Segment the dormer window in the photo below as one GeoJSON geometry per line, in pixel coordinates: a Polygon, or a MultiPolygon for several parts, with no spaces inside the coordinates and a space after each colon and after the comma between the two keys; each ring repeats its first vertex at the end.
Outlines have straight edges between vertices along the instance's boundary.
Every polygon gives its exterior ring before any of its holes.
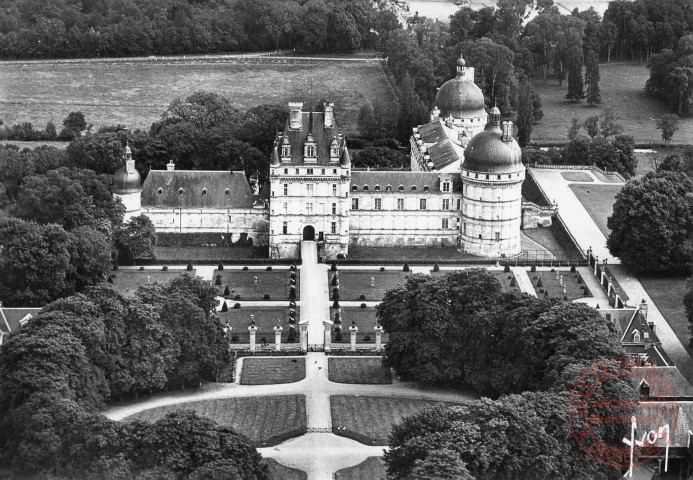
{"type": "Polygon", "coordinates": [[[375,185],[374,190],[376,191],[380,191],[381,189],[380,185],[375,185]]]}
{"type": "Polygon", "coordinates": [[[416,185],[412,185],[411,187],[411,191],[417,191],[417,189],[416,185]]]}
{"type": "Polygon", "coordinates": [[[312,135],[313,134],[309,134],[304,145],[304,163],[317,163],[317,146],[312,135]]]}
{"type": "Polygon", "coordinates": [[[450,182],[443,182],[442,187],[442,191],[445,192],[450,192],[450,182]]]}
{"type": "Polygon", "coordinates": [[[403,185],[399,185],[398,190],[400,191],[404,191],[404,187],[403,185]]]}
{"type": "Polygon", "coordinates": [[[336,137],[334,137],[330,147],[330,161],[333,162],[338,162],[339,160],[339,145],[337,141],[336,137]]]}
{"type": "Polygon", "coordinates": [[[281,153],[282,161],[290,161],[291,153],[291,146],[288,137],[283,137],[281,149],[281,153]]]}
{"type": "Polygon", "coordinates": [[[429,191],[429,187],[428,185],[424,185],[424,191],[429,191]]]}
{"type": "Polygon", "coordinates": [[[208,189],[204,188],[203,187],[202,194],[203,197],[207,195],[207,190],[208,189]]]}
{"type": "Polygon", "coordinates": [[[385,189],[387,190],[385,191],[390,191],[392,190],[392,186],[391,185],[387,185],[385,189]]]}
{"type": "Polygon", "coordinates": [[[227,188],[225,191],[225,196],[228,197],[229,197],[230,193],[230,190],[227,188]]]}
{"type": "Polygon", "coordinates": [[[364,185],[363,187],[363,191],[367,191],[369,190],[369,186],[368,185],[364,185]]]}
{"type": "Polygon", "coordinates": [[[315,146],[313,145],[306,145],[305,156],[308,157],[315,157],[316,155],[315,150],[315,146]]]}
{"type": "Polygon", "coordinates": [[[157,191],[158,196],[159,195],[162,195],[163,193],[163,189],[161,188],[160,187],[157,191]]]}
{"type": "Polygon", "coordinates": [[[357,191],[358,189],[357,185],[352,185],[352,191],[357,191]]]}
{"type": "Polygon", "coordinates": [[[178,193],[180,195],[182,195],[184,193],[184,189],[183,188],[179,188],[178,193]]]}
{"type": "Polygon", "coordinates": [[[634,330],[633,331],[633,341],[634,343],[638,343],[641,341],[641,337],[640,332],[636,329],[634,330]]]}

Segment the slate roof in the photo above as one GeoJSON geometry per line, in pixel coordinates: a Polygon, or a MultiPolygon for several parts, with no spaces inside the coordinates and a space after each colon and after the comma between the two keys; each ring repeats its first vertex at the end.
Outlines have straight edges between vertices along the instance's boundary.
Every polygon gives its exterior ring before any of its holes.
{"type": "MultiPolygon", "coordinates": [[[[693,397],[693,387],[678,369],[676,366],[665,366],[663,367],[639,367],[632,369],[639,377],[645,379],[650,384],[656,384],[662,382],[662,377],[668,381],[669,385],[665,386],[668,388],[670,384],[677,398],[686,397],[693,397]]],[[[656,395],[655,388],[651,392],[651,396],[656,395]]]]}
{"type": "Polygon", "coordinates": [[[304,165],[304,145],[310,133],[316,145],[317,163],[308,163],[305,165],[318,165],[323,166],[336,165],[330,162],[330,147],[335,136],[336,136],[340,149],[340,159],[342,155],[342,149],[345,144],[345,137],[339,137],[334,120],[331,128],[324,127],[324,112],[310,112],[302,111],[302,124],[300,130],[290,128],[290,120],[287,121],[283,134],[279,139],[278,145],[281,146],[281,141],[284,136],[288,137],[291,147],[291,165],[304,165]]]}
{"type": "MultiPolygon", "coordinates": [[[[440,178],[441,173],[437,172],[384,171],[351,171],[351,186],[356,185],[359,189],[353,193],[363,192],[363,186],[368,184],[369,188],[368,193],[374,193],[374,187],[379,184],[381,189],[378,193],[386,193],[402,195],[407,193],[412,194],[420,194],[425,191],[424,186],[428,186],[430,192],[440,192],[440,178]],[[391,185],[392,191],[386,191],[386,185],[391,185]],[[398,189],[399,185],[404,185],[404,190],[400,192],[398,189]],[[412,186],[417,186],[416,191],[412,191],[412,186]]],[[[460,191],[461,185],[460,174],[442,174],[451,176],[453,180],[453,192],[460,191]]]]}
{"type": "Polygon", "coordinates": [[[437,170],[440,170],[460,159],[460,158],[453,144],[448,138],[438,143],[430,146],[427,150],[431,160],[437,170]]]}
{"type": "Polygon", "coordinates": [[[634,330],[638,330],[640,334],[640,343],[661,343],[656,334],[648,324],[646,319],[637,309],[629,321],[626,323],[622,321],[621,337],[620,339],[621,343],[630,343],[634,342],[634,330]],[[644,332],[648,332],[648,338],[644,339],[644,332]]]}
{"type": "Polygon", "coordinates": [[[417,131],[420,135],[421,140],[425,143],[429,144],[436,143],[443,140],[448,138],[440,120],[436,120],[436,121],[417,127],[417,131]]]}
{"type": "Polygon", "coordinates": [[[426,153],[430,156],[430,160],[434,165],[437,170],[441,170],[445,167],[461,159],[464,154],[464,148],[457,146],[449,139],[448,133],[441,120],[439,120],[423,125],[417,128],[420,138],[426,146],[426,153]]]}
{"type": "Polygon", "coordinates": [[[669,402],[648,401],[639,403],[635,414],[640,420],[637,425],[636,436],[641,438],[643,434],[652,430],[656,430],[665,424],[669,424],[672,437],[669,443],[670,448],[687,448],[688,442],[688,431],[693,429],[693,402],[689,401],[669,402]]]}
{"type": "Polygon", "coordinates": [[[162,170],[151,170],[142,187],[142,207],[195,208],[252,208],[253,204],[252,191],[244,173],[240,171],[232,171],[162,170]]]}

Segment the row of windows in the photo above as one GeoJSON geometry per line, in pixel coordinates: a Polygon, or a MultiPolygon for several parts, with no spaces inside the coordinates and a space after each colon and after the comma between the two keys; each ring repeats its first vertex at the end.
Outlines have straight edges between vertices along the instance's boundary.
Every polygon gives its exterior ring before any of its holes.
{"type": "MultiPolygon", "coordinates": [[[[178,188],[178,193],[179,195],[183,195],[186,191],[182,188],[178,188]]],[[[207,189],[203,188],[201,192],[202,196],[206,196],[207,194],[207,189]]],[[[157,191],[158,196],[159,195],[163,195],[163,188],[159,188],[157,191]]],[[[230,190],[227,188],[225,191],[225,195],[228,196],[230,195],[230,190]]]]}
{"type": "MultiPolygon", "coordinates": [[[[314,193],[314,184],[305,184],[306,188],[306,194],[309,195],[313,195],[314,193]]],[[[288,197],[289,193],[289,184],[283,184],[283,195],[288,197]]],[[[337,196],[337,186],[336,184],[332,184],[332,196],[337,196]]]]}
{"type": "MultiPolygon", "coordinates": [[[[303,174],[308,175],[314,175],[317,169],[313,168],[309,168],[303,169],[296,168],[294,171],[295,175],[299,175],[303,174]]],[[[289,175],[289,168],[283,168],[283,175],[289,175]]],[[[338,169],[332,169],[332,175],[338,175],[338,169]]],[[[322,168],[324,169],[320,169],[321,175],[325,175],[327,169],[322,168]]]]}
{"type": "MultiPolygon", "coordinates": [[[[485,174],[485,178],[486,180],[490,180],[491,179],[489,174],[485,174]]],[[[480,178],[478,173],[475,173],[473,177],[477,179],[480,178]]],[[[502,179],[502,175],[496,175],[498,181],[502,179]]],[[[464,175],[470,177],[472,176],[469,172],[465,172],[464,175]]],[[[512,174],[508,174],[506,179],[512,179],[512,174]]],[[[520,177],[520,173],[516,173],[515,175],[516,177],[520,177]]]]}
{"type": "MultiPolygon", "coordinates": [[[[332,234],[336,234],[337,232],[337,222],[331,222],[330,227],[330,233],[332,234]]],[[[282,234],[287,235],[288,233],[288,222],[283,222],[282,225],[282,234]]],[[[270,234],[274,235],[274,230],[272,230],[270,234]]]]}
{"type": "MultiPolygon", "coordinates": [[[[374,198],[374,210],[382,210],[382,199],[378,198],[374,198]]],[[[405,210],[405,199],[401,198],[397,198],[397,210],[405,210]]],[[[442,199],[442,210],[450,210],[451,204],[450,199],[442,199]]],[[[419,209],[424,211],[427,207],[427,199],[419,199],[419,209]]],[[[359,198],[352,198],[352,210],[359,210],[359,198]]],[[[456,204],[457,210],[461,210],[461,199],[456,199],[456,204]]]]}
{"type": "MultiPolygon", "coordinates": [[[[441,186],[443,192],[450,192],[450,182],[443,182],[442,187],[441,186]]],[[[363,191],[369,191],[370,187],[366,183],[362,188],[363,191]]],[[[381,186],[377,184],[374,187],[374,191],[381,191],[381,186]]],[[[404,185],[400,184],[398,187],[398,191],[404,191],[405,189],[404,185]]],[[[388,184],[385,188],[385,191],[392,191],[392,186],[388,184]]],[[[411,191],[417,191],[418,187],[415,185],[411,185],[411,191]]],[[[430,189],[429,185],[424,185],[423,191],[429,191],[430,189]]],[[[358,191],[358,186],[354,184],[352,187],[352,191],[358,191]]]]}

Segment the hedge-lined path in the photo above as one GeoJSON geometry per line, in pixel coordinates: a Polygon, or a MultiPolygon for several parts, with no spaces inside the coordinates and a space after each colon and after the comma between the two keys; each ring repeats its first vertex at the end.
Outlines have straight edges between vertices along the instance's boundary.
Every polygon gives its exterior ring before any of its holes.
{"type": "Polygon", "coordinates": [[[328,265],[317,263],[317,244],[312,241],[302,241],[301,246],[301,266],[300,285],[301,299],[304,306],[301,310],[301,317],[298,324],[307,324],[308,344],[324,347],[325,338],[323,321],[330,321],[327,273],[328,265]]]}

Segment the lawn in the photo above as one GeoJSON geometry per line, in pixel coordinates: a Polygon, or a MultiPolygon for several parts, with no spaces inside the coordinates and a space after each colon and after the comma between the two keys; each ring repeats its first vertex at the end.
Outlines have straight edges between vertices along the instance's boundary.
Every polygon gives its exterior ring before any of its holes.
{"type": "Polygon", "coordinates": [[[536,294],[540,298],[562,298],[567,297],[567,301],[572,301],[579,298],[588,297],[592,296],[587,287],[584,283],[579,272],[571,272],[568,270],[554,270],[553,268],[551,272],[542,271],[532,272],[528,269],[527,274],[535,289],[536,294]],[[559,282],[562,276],[563,285],[559,282]],[[559,275],[558,279],[556,274],[559,275]]]}
{"type": "Polygon", "coordinates": [[[345,358],[335,357],[328,358],[329,380],[336,383],[359,384],[391,384],[392,380],[390,370],[382,367],[382,358],[363,358],[349,357],[345,358]]]}
{"type": "Polygon", "coordinates": [[[242,110],[258,105],[271,103],[285,105],[290,101],[303,100],[307,106],[315,106],[322,97],[335,103],[337,123],[348,134],[357,133],[357,115],[366,99],[392,101],[394,97],[381,67],[376,64],[335,60],[296,64],[284,63],[206,63],[199,61],[186,63],[120,62],[112,64],[103,63],[69,64],[0,64],[0,103],[3,107],[2,121],[8,124],[31,122],[42,128],[50,119],[58,126],[70,111],[82,110],[88,122],[96,126],[122,124],[133,130],[137,128],[148,130],[152,122],[157,121],[174,98],[184,98],[199,90],[216,92],[229,98],[232,104],[242,110]]]}
{"type": "Polygon", "coordinates": [[[168,270],[169,271],[146,269],[148,270],[120,270],[109,273],[109,275],[113,280],[113,284],[118,292],[126,296],[133,296],[139,285],[145,285],[149,283],[164,283],[169,281],[184,273],[195,275],[195,270],[189,271],[184,269],[168,270]]]}
{"type": "Polygon", "coordinates": [[[675,333],[678,338],[691,354],[693,354],[693,348],[689,347],[691,335],[688,329],[689,323],[686,317],[685,310],[682,302],[687,286],[687,281],[685,277],[681,276],[672,276],[668,277],[660,276],[649,276],[641,275],[638,279],[650,297],[675,333]]]}
{"type": "MultiPolygon", "coordinates": [[[[375,343],[375,332],[374,328],[377,320],[376,313],[376,309],[372,307],[363,308],[357,307],[341,307],[341,314],[342,342],[336,342],[334,326],[333,327],[332,342],[337,343],[350,343],[350,332],[348,329],[354,321],[358,328],[357,337],[357,343],[375,343]]],[[[384,331],[381,338],[382,344],[386,344],[388,340],[388,334],[384,331]]],[[[338,309],[330,308],[330,319],[334,321],[335,315],[338,309]]]]}
{"type": "MultiPolygon", "coordinates": [[[[238,337],[233,343],[249,343],[249,333],[248,329],[252,315],[257,328],[256,335],[256,341],[259,343],[274,343],[274,328],[277,324],[277,319],[283,328],[282,335],[282,343],[288,342],[288,337],[291,324],[289,322],[289,313],[288,300],[286,307],[276,306],[260,306],[233,308],[236,302],[227,300],[228,312],[217,311],[217,315],[221,317],[223,324],[227,321],[232,328],[232,339],[238,337]],[[265,337],[266,342],[262,342],[262,337],[265,337]]],[[[296,339],[294,343],[298,343],[298,323],[300,320],[300,307],[296,307],[296,323],[294,324],[296,332],[296,339]]]]}
{"type": "Polygon", "coordinates": [[[285,466],[271,458],[263,458],[262,462],[268,466],[270,474],[270,478],[273,480],[307,480],[307,473],[301,470],[285,466]]]}
{"type": "Polygon", "coordinates": [[[566,172],[561,172],[561,176],[567,181],[580,182],[595,182],[592,176],[584,172],[570,171],[564,171],[566,172]]]}
{"type": "MultiPolygon", "coordinates": [[[[580,254],[572,242],[565,244],[560,241],[552,228],[534,228],[532,229],[526,229],[522,230],[522,235],[533,242],[535,242],[559,258],[580,258],[580,254]]],[[[527,258],[531,258],[530,254],[527,258]]]]}
{"type": "Polygon", "coordinates": [[[230,293],[226,297],[230,300],[289,300],[290,279],[291,273],[295,274],[296,297],[298,301],[300,294],[300,275],[298,271],[292,272],[285,265],[271,271],[263,270],[249,270],[227,269],[222,271],[214,270],[213,280],[219,295],[223,295],[228,285],[230,293]],[[221,285],[216,285],[216,277],[221,275],[221,285]]]}
{"type": "Polygon", "coordinates": [[[622,185],[585,185],[571,184],[569,186],[606,238],[611,233],[607,226],[607,219],[612,213],[612,208],[615,201],[615,197],[622,187],[622,185]]]}
{"type": "MultiPolygon", "coordinates": [[[[375,270],[342,270],[338,271],[339,286],[339,297],[340,301],[381,301],[386,291],[396,286],[404,283],[409,272],[404,272],[401,268],[396,270],[391,269],[383,271],[375,270]]],[[[330,299],[332,299],[332,292],[334,288],[333,281],[334,272],[330,271],[328,274],[328,280],[330,287],[330,299]]]]}
{"type": "Polygon", "coordinates": [[[367,247],[349,246],[349,259],[366,260],[376,262],[382,261],[390,263],[395,262],[401,262],[402,264],[407,261],[428,261],[433,262],[441,260],[471,260],[480,259],[480,257],[459,252],[456,247],[407,247],[403,246],[387,247],[367,247]]]}
{"type": "Polygon", "coordinates": [[[406,417],[414,414],[426,407],[440,403],[451,405],[456,405],[448,402],[438,402],[430,400],[377,396],[330,396],[332,419],[333,433],[342,436],[347,437],[368,445],[387,445],[389,435],[393,426],[401,421],[406,417]]]}
{"type": "Polygon", "coordinates": [[[280,395],[276,396],[230,398],[207,400],[183,403],[150,409],[125,418],[126,421],[140,420],[150,422],[154,422],[162,418],[167,414],[179,410],[194,410],[200,415],[215,421],[221,425],[230,427],[249,438],[256,447],[276,445],[287,439],[302,435],[307,431],[305,399],[304,395],[280,395]]]}
{"type": "Polygon", "coordinates": [[[293,383],[304,379],[306,375],[305,357],[295,358],[287,357],[283,358],[244,357],[240,381],[241,385],[263,385],[293,383]]]}
{"type": "MultiPolygon", "coordinates": [[[[615,109],[620,118],[619,123],[623,125],[624,133],[634,136],[637,143],[662,143],[660,131],[656,129],[656,120],[669,112],[662,101],[645,95],[644,88],[650,73],[644,63],[600,63],[600,87],[603,103],[597,107],[590,107],[585,102],[571,103],[566,101],[567,80],[559,88],[557,80],[547,79],[546,83],[541,79],[534,80],[534,88],[541,98],[544,115],[542,122],[534,126],[532,137],[534,141],[549,140],[567,141],[567,131],[573,116],[583,120],[589,116],[597,115],[607,106],[615,109]]],[[[682,117],[680,121],[680,127],[673,139],[675,143],[680,142],[686,143],[693,135],[693,117],[682,117]]]]}
{"type": "Polygon", "coordinates": [[[155,247],[155,253],[157,262],[163,263],[168,262],[184,262],[189,260],[193,262],[197,262],[214,263],[230,261],[237,262],[242,260],[255,259],[268,260],[268,247],[202,247],[184,246],[186,247],[155,247]]]}
{"type": "Polygon", "coordinates": [[[385,462],[379,457],[370,457],[357,465],[351,467],[338,470],[335,474],[335,480],[361,480],[365,479],[372,480],[385,480],[387,479],[385,462]]]}

